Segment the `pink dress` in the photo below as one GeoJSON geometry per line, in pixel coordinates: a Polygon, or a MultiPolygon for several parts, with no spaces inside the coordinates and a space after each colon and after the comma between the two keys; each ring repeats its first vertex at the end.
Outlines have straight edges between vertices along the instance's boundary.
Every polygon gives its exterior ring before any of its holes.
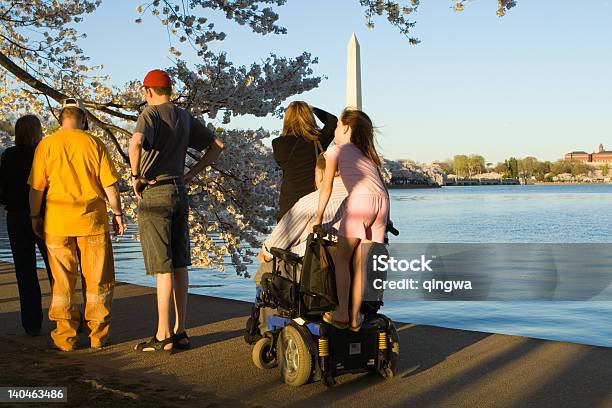
{"type": "Polygon", "coordinates": [[[389,207],[389,200],[387,192],[379,173],[376,165],[361,153],[358,147],[351,143],[331,146],[325,153],[327,164],[336,164],[343,182],[349,194],[347,199],[345,212],[339,227],[338,235],[343,237],[358,238],[375,242],[384,243],[384,239],[388,217],[389,207]]]}

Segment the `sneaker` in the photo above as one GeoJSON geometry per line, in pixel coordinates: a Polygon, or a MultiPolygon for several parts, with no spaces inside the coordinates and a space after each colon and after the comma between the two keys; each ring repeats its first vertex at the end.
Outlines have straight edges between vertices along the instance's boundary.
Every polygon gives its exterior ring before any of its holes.
{"type": "Polygon", "coordinates": [[[90,348],[93,349],[98,350],[103,348],[109,345],[111,343],[108,341],[103,342],[91,341],[90,344],[90,348]]]}
{"type": "Polygon", "coordinates": [[[70,352],[76,350],[76,346],[68,347],[61,347],[56,344],[51,337],[48,340],[48,345],[50,348],[64,352],[70,352]]]}
{"type": "Polygon", "coordinates": [[[64,352],[71,352],[76,350],[76,347],[61,347],[53,343],[52,348],[56,350],[58,350],[64,352]]]}

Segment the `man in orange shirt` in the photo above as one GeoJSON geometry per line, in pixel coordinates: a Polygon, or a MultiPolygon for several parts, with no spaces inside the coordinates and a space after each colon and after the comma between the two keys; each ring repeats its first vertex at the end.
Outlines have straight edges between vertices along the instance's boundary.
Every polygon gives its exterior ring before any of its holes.
{"type": "Polygon", "coordinates": [[[85,290],[85,316],[90,332],[90,344],[92,348],[101,348],[107,342],[110,325],[110,309],[114,288],[114,265],[108,225],[107,200],[113,211],[112,222],[115,234],[122,235],[125,227],[122,217],[120,197],[116,185],[118,177],[105,147],[101,141],[85,132],[87,128],[87,113],[81,101],[76,99],[66,99],[59,117],[62,129],[42,140],[36,149],[29,179],[32,226],[35,233],[46,241],[50,264],[54,281],[49,319],[56,322],[56,329],[52,331],[51,337],[56,347],[63,351],[75,350],[80,317],[74,297],[79,261],[85,290]],[[44,190],[47,190],[44,222],[41,216],[41,203],[44,190]]]}

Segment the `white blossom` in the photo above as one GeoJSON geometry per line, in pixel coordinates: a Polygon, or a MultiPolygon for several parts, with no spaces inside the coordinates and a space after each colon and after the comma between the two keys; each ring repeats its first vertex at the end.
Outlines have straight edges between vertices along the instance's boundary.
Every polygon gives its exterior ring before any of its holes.
{"type": "MultiPolygon", "coordinates": [[[[316,88],[323,79],[312,71],[316,58],[305,52],[291,58],[271,54],[261,61],[245,66],[235,66],[224,53],[215,53],[209,50],[208,43],[225,40],[227,34],[217,30],[212,18],[219,15],[234,23],[247,26],[257,34],[285,34],[287,29],[277,24],[280,17],[273,8],[284,5],[287,0],[204,0],[166,1],[154,0],[137,5],[135,22],[140,23],[148,16],[157,19],[170,36],[169,53],[178,60],[167,70],[176,83],[173,101],[207,123],[221,114],[224,129],[214,129],[227,147],[218,162],[196,178],[189,190],[192,211],[189,218],[194,264],[224,270],[223,261],[229,256],[238,274],[246,274],[246,263],[250,262],[250,248],[258,246],[273,224],[276,211],[280,173],[263,141],[272,134],[264,130],[233,130],[228,126],[233,116],[248,114],[261,117],[271,114],[281,116],[283,109],[282,104],[289,98],[316,88]],[[180,59],[184,45],[194,48],[200,58],[197,63],[191,65],[180,59]]],[[[48,134],[58,128],[54,117],[61,99],[67,96],[83,98],[91,114],[91,133],[105,142],[121,176],[119,184],[125,212],[133,222],[137,216],[137,203],[129,185],[130,174],[126,152],[134,123],[143,106],[139,80],[134,80],[120,86],[111,85],[111,79],[103,73],[103,66],[93,66],[76,43],[86,35],[77,31],[80,22],[101,4],[101,0],[42,0],[14,1],[0,0],[0,120],[14,120],[17,114],[30,113],[39,115],[48,134]]],[[[397,2],[378,0],[357,0],[364,9],[368,26],[373,26],[373,17],[382,15],[414,44],[419,40],[408,35],[415,23],[407,18],[418,9],[419,0],[397,2]]],[[[499,0],[499,16],[515,5],[515,1],[499,0]]],[[[188,167],[201,156],[199,152],[189,152],[188,167]]],[[[0,144],[5,147],[13,142],[0,131],[0,144]]]]}

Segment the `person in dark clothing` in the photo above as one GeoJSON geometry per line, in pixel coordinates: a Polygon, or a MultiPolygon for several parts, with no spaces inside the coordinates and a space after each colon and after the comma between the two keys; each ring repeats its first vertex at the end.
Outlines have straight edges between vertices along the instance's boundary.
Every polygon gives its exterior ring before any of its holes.
{"type": "Polygon", "coordinates": [[[22,325],[28,335],[36,336],[40,334],[42,323],[42,312],[41,291],[37,273],[35,249],[37,245],[44,261],[50,284],[53,281],[48,262],[45,242],[34,234],[30,218],[29,193],[29,186],[27,182],[33,160],[35,148],[43,136],[42,127],[38,118],[33,115],[27,115],[18,119],[15,125],[15,146],[8,148],[3,152],[0,164],[0,201],[5,205],[7,212],[7,227],[17,279],[19,294],[22,325]]]}
{"type": "Polygon", "coordinates": [[[277,222],[303,196],[315,191],[315,167],[318,154],[327,149],[333,139],[338,117],[316,107],[310,107],[307,103],[300,101],[295,101],[288,106],[285,112],[283,128],[281,135],[272,141],[274,159],[284,172],[281,187],[279,209],[277,216],[277,222]],[[321,130],[317,126],[314,115],[325,125],[321,130]]]}

